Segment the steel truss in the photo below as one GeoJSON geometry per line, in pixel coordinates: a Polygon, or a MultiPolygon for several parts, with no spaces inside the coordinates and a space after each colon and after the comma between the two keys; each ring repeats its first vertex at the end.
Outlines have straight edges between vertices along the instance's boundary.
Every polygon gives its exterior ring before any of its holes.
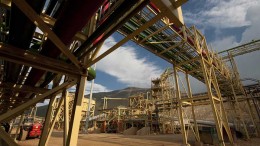
{"type": "MultiPolygon", "coordinates": [[[[192,93],[189,86],[189,98],[182,98],[179,88],[177,71],[181,71],[190,75],[203,82],[207,87],[208,94],[207,101],[211,106],[215,121],[219,145],[225,145],[223,137],[223,127],[228,135],[229,141],[233,146],[234,143],[230,129],[228,124],[227,115],[223,105],[223,96],[228,97],[236,101],[238,97],[235,95],[241,94],[241,87],[232,77],[233,71],[229,69],[221,58],[214,52],[209,50],[204,36],[194,27],[188,28],[183,24],[180,6],[187,0],[169,1],[170,7],[161,1],[156,0],[152,0],[153,4],[149,4],[149,0],[131,1],[112,1],[117,3],[111,7],[111,10],[105,11],[108,13],[99,16],[100,20],[111,20],[103,22],[98,22],[95,14],[86,26],[88,29],[83,34],[79,33],[69,49],[52,30],[50,25],[54,24],[54,19],[50,19],[42,15],[38,15],[25,0],[12,0],[12,5],[16,5],[33,23],[43,31],[42,39],[46,38],[53,43],[62,54],[65,61],[61,63],[55,59],[41,55],[19,50],[15,47],[4,44],[0,44],[0,57],[5,60],[17,63],[22,62],[25,75],[29,70],[30,67],[52,72],[50,82],[59,74],[67,76],[65,81],[60,85],[56,81],[54,88],[39,94],[30,93],[25,96],[22,94],[22,101],[16,102],[19,97],[11,98],[6,98],[5,101],[12,99],[13,104],[8,102],[8,107],[1,111],[0,122],[7,121],[17,116],[22,114],[24,110],[47,98],[50,98],[50,102],[42,136],[39,145],[42,146],[47,144],[55,122],[60,112],[62,105],[64,106],[64,145],[69,146],[76,146],[77,142],[82,110],[82,105],[88,72],[87,68],[99,61],[131,39],[132,40],[149,51],[171,63],[174,67],[178,108],[183,137],[183,144],[188,145],[187,134],[184,123],[182,107],[188,104],[193,105],[192,93]],[[106,38],[116,31],[121,32],[125,37],[98,57],[98,54],[101,49],[102,44],[106,38]],[[70,87],[76,85],[76,93],[72,108],[72,113],[70,119],[68,109],[69,101],[67,97],[66,90],[70,87]],[[55,113],[52,112],[55,95],[63,93],[55,113]],[[122,9],[117,9],[122,5],[128,6],[125,13],[122,9]],[[17,53],[8,52],[8,49],[14,50],[17,53]],[[79,42],[83,45],[78,45],[74,42],[79,42]],[[52,22],[47,24],[45,22],[52,22]]],[[[0,131],[0,137],[6,141],[9,145],[17,145],[12,138],[7,135],[4,131],[0,131]]],[[[196,140],[200,141],[197,128],[195,128],[196,140]]],[[[243,123],[243,125],[245,133],[248,131],[243,123]]],[[[10,6],[3,4],[10,9],[10,6]]],[[[28,87],[31,89],[36,87],[28,87]]]]}
{"type": "MultiPolygon", "coordinates": [[[[70,146],[72,145],[76,146],[77,142],[80,120],[81,120],[82,102],[83,101],[85,88],[87,76],[87,70],[88,66],[76,57],[70,50],[56,35],[50,28],[50,26],[43,21],[42,17],[37,14],[28,4],[27,2],[23,0],[19,1],[13,0],[11,5],[16,5],[33,23],[43,31],[44,35],[56,45],[63,54],[65,56],[66,56],[71,64],[48,57],[27,51],[5,44],[1,43],[0,46],[1,53],[0,57],[4,60],[47,71],[54,73],[59,74],[60,79],[62,74],[67,76],[66,80],[62,81],[63,83],[59,86],[60,80],[53,83],[53,89],[48,90],[44,88],[32,87],[24,85],[17,85],[9,86],[12,84],[1,84],[4,88],[8,88],[15,91],[29,92],[31,94],[26,98],[22,97],[21,96],[22,100],[17,102],[4,111],[2,109],[0,117],[0,122],[8,121],[21,114],[27,109],[46,99],[50,99],[50,101],[41,138],[39,144],[40,145],[47,145],[54,126],[55,122],[60,114],[62,105],[64,105],[64,115],[65,119],[64,134],[64,145],[70,146]],[[68,99],[67,95],[66,90],[76,84],[76,94],[73,105],[71,118],[69,121],[68,110],[68,99]],[[53,113],[53,106],[55,99],[56,95],[62,93],[62,96],[55,113],[53,113]],[[36,93],[34,98],[28,98],[32,93],[36,93]]],[[[7,144],[13,146],[18,145],[6,132],[1,129],[1,139],[5,140],[7,144]]]]}

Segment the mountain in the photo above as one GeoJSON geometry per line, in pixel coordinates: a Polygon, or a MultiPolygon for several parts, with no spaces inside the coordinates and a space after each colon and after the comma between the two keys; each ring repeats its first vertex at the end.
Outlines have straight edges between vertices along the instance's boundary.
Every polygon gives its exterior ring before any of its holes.
{"type": "Polygon", "coordinates": [[[43,105],[45,106],[41,106],[37,107],[36,116],[43,117],[45,117],[46,114],[48,109],[48,105],[43,105]]]}
{"type": "MultiPolygon", "coordinates": [[[[127,98],[134,95],[141,93],[145,93],[151,90],[147,88],[145,88],[129,87],[124,89],[111,91],[109,92],[105,92],[93,93],[92,97],[93,97],[94,100],[96,100],[96,104],[95,113],[96,114],[102,109],[103,105],[103,99],[101,99],[105,97],[114,98],[127,98]]],[[[119,105],[128,106],[129,103],[128,100],[108,100],[108,108],[111,108],[119,106],[119,105]]],[[[44,117],[47,111],[48,105],[43,106],[37,107],[37,111],[36,115],[42,117],[44,117]]],[[[89,95],[84,96],[87,97],[89,97],[89,95]]]]}
{"type": "MultiPolygon", "coordinates": [[[[106,97],[113,98],[127,98],[134,95],[141,93],[145,93],[151,90],[147,88],[145,88],[130,87],[123,89],[119,90],[115,90],[110,92],[105,92],[93,93],[93,99],[97,100],[96,101],[96,113],[99,110],[101,110],[103,106],[103,102],[104,102],[102,98],[106,97]]],[[[108,100],[108,107],[109,109],[115,107],[120,106],[118,105],[128,106],[129,104],[128,100],[108,100]]],[[[86,97],[89,97],[89,95],[86,95],[86,97]]]]}

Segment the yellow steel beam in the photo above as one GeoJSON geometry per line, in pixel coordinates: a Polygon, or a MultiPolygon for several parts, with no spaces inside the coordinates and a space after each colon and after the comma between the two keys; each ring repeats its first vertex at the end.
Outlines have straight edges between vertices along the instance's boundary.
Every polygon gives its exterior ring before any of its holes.
{"type": "Polygon", "coordinates": [[[65,89],[63,92],[63,95],[61,95],[65,97],[63,97],[64,99],[64,112],[63,110],[64,114],[63,112],[64,116],[64,125],[63,140],[63,146],[66,146],[68,136],[69,124],[69,98],[68,93],[65,89]]]}
{"type": "Polygon", "coordinates": [[[174,65],[174,77],[175,81],[176,93],[178,103],[179,107],[178,105],[179,118],[179,122],[181,126],[182,135],[183,139],[183,145],[187,146],[189,145],[188,143],[187,132],[185,128],[185,126],[183,114],[183,109],[182,109],[183,107],[181,99],[181,93],[179,87],[178,74],[177,69],[174,65]]]}
{"type": "Polygon", "coordinates": [[[180,66],[188,64],[193,62],[201,60],[200,59],[200,57],[197,57],[190,59],[183,62],[181,62],[175,65],[178,67],[180,67],[180,66]]]}
{"type": "Polygon", "coordinates": [[[47,136],[45,142],[46,140],[45,145],[49,143],[48,142],[52,133],[54,126],[59,117],[61,111],[61,107],[64,103],[64,98],[66,97],[62,96],[61,97],[61,98],[59,102],[59,104],[57,108],[54,116],[52,121],[50,125],[50,128],[49,128],[47,136]]]}
{"type": "Polygon", "coordinates": [[[73,105],[72,112],[69,129],[68,133],[68,137],[66,142],[66,146],[76,146],[77,144],[78,136],[79,132],[79,128],[81,119],[82,108],[82,104],[84,97],[84,93],[86,84],[86,80],[87,78],[82,76],[80,79],[79,83],[77,84],[76,93],[73,105]]]}
{"type": "Polygon", "coordinates": [[[165,1],[159,0],[151,0],[161,11],[165,11],[165,15],[172,21],[174,22],[171,22],[175,24],[179,27],[183,26],[184,23],[181,9],[179,6],[177,9],[173,8],[173,6],[170,1],[166,0],[165,1]]]}
{"type": "Polygon", "coordinates": [[[176,8],[177,8],[181,6],[189,0],[170,0],[170,1],[175,9],[176,8]]]}
{"type": "Polygon", "coordinates": [[[182,42],[179,42],[174,45],[173,45],[166,49],[158,53],[160,54],[160,55],[171,50],[176,48],[184,43],[184,41],[180,41],[182,42]]]}
{"type": "Polygon", "coordinates": [[[88,67],[94,64],[99,61],[112,52],[128,41],[140,33],[147,28],[152,25],[160,19],[162,18],[162,13],[161,13],[157,15],[151,19],[151,20],[140,27],[132,33],[130,34],[126,37],[117,43],[117,44],[110,48],[105,52],[99,56],[91,62],[86,65],[88,67]]]}
{"type": "Polygon", "coordinates": [[[142,43],[151,37],[158,33],[162,31],[168,27],[169,27],[170,23],[168,26],[168,24],[163,27],[157,30],[149,35],[145,38],[143,39],[139,42],[137,42],[141,44],[142,43]]]}
{"type": "MultiPolygon", "coordinates": [[[[195,111],[193,103],[195,102],[191,101],[192,106],[191,111],[192,109],[192,115],[194,124],[195,132],[194,130],[196,140],[198,141],[196,142],[200,142],[200,137],[197,123],[196,118],[195,111]]],[[[186,72],[185,76],[188,89],[188,92],[189,98],[193,99],[192,91],[190,86],[190,82],[188,74],[186,72]]]]}
{"type": "Polygon", "coordinates": [[[53,27],[56,21],[57,20],[45,14],[41,13],[40,17],[41,17],[44,22],[52,27],[53,27]]]}
{"type": "Polygon", "coordinates": [[[45,146],[47,143],[47,138],[50,127],[51,121],[54,115],[53,114],[54,106],[53,108],[55,100],[55,96],[52,96],[49,103],[45,119],[42,132],[41,135],[41,137],[38,145],[41,146],[45,146]]]}

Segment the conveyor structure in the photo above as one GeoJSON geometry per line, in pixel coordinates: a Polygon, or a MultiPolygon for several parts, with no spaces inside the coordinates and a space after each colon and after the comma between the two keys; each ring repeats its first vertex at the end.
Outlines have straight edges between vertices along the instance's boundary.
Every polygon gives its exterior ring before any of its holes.
{"type": "MultiPolygon", "coordinates": [[[[206,40],[202,33],[193,26],[189,28],[185,25],[182,17],[181,6],[188,0],[99,0],[91,1],[69,0],[49,0],[48,4],[43,0],[1,0],[0,11],[1,17],[0,21],[1,25],[0,61],[1,65],[0,84],[0,122],[7,122],[19,115],[25,110],[46,99],[50,99],[49,106],[42,135],[39,144],[41,146],[46,145],[51,134],[55,121],[52,115],[53,106],[55,103],[55,96],[60,93],[62,94],[58,107],[64,106],[64,145],[69,146],[76,146],[77,142],[83,99],[86,80],[94,79],[95,75],[90,69],[91,66],[130,40],[172,64],[174,69],[176,93],[176,98],[178,102],[179,116],[182,129],[183,139],[183,144],[188,146],[187,133],[184,126],[182,107],[188,104],[192,105],[193,101],[192,94],[189,83],[189,75],[205,83],[208,93],[208,102],[211,106],[215,121],[219,146],[225,145],[223,137],[223,127],[228,135],[230,144],[234,143],[227,119],[227,115],[223,106],[223,95],[237,104],[237,95],[242,95],[241,85],[233,79],[233,70],[230,70],[225,63],[217,53],[212,51],[208,48],[206,40]],[[98,55],[104,41],[116,31],[122,34],[125,37],[102,54],[98,55]],[[189,89],[188,98],[182,98],[179,87],[178,71],[185,72],[189,89]],[[66,110],[69,102],[66,90],[76,84],[76,89],[75,98],[72,106],[71,117],[69,118],[66,110]],[[52,81],[52,87],[48,87],[52,81]]],[[[8,144],[14,146],[18,145],[6,132],[0,129],[0,137],[5,140],[8,144]]],[[[196,135],[196,141],[200,141],[198,130],[196,135]]],[[[245,125],[243,130],[247,133],[245,125]]],[[[58,116],[57,111],[54,116],[58,116]]]]}
{"type": "Polygon", "coordinates": [[[220,55],[221,55],[223,60],[228,60],[230,55],[233,57],[234,57],[245,54],[260,50],[260,40],[252,40],[251,42],[240,45],[230,49],[219,52],[217,53],[220,55]]]}

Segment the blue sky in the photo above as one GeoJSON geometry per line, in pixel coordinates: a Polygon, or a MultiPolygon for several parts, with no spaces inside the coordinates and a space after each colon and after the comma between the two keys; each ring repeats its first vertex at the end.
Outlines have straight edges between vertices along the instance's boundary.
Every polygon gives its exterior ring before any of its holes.
{"type": "MultiPolygon", "coordinates": [[[[244,0],[191,0],[182,6],[185,24],[189,26],[194,25],[201,30],[201,31],[206,37],[207,41],[215,50],[220,51],[251,41],[253,39],[260,39],[260,28],[259,30],[260,22],[259,18],[260,10],[260,0],[250,0],[252,1],[244,0]]],[[[100,91],[101,92],[125,88],[130,86],[150,88],[151,82],[150,84],[151,78],[158,77],[167,67],[171,67],[171,65],[165,61],[142,48],[132,42],[128,42],[117,50],[112,53],[102,60],[97,63],[97,77],[95,81],[95,91],[100,91]]],[[[260,61],[260,51],[237,57],[235,58],[242,78],[249,77],[260,79],[260,70],[256,63],[260,61]]],[[[110,46],[114,44],[122,38],[119,33],[115,33],[106,41],[102,49],[105,50],[110,46]]],[[[204,91],[204,87],[199,87],[202,85],[193,79],[192,80],[192,84],[195,92],[200,92],[204,91]]]]}
{"type": "MultiPolygon", "coordinates": [[[[182,6],[185,24],[189,26],[194,25],[206,36],[207,42],[210,45],[217,51],[224,50],[250,41],[254,39],[260,39],[260,20],[259,16],[260,12],[260,0],[190,0],[182,6]]],[[[150,88],[151,84],[151,78],[159,77],[162,72],[168,67],[172,67],[169,63],[149,52],[132,42],[129,42],[124,45],[97,63],[97,78],[95,79],[94,92],[103,92],[131,87],[137,87],[150,88]]],[[[260,79],[260,71],[259,67],[260,59],[260,51],[252,53],[240,56],[235,58],[241,77],[241,78],[252,77],[250,78],[260,79]]],[[[104,44],[101,52],[103,52],[122,38],[121,34],[115,33],[109,38],[108,38],[104,44]]],[[[192,77],[191,84],[193,92],[196,93],[205,91],[205,86],[192,77]]],[[[90,89],[90,83],[88,81],[85,94],[88,94],[90,89]]],[[[74,86],[71,90],[75,90],[74,86]]]]}

